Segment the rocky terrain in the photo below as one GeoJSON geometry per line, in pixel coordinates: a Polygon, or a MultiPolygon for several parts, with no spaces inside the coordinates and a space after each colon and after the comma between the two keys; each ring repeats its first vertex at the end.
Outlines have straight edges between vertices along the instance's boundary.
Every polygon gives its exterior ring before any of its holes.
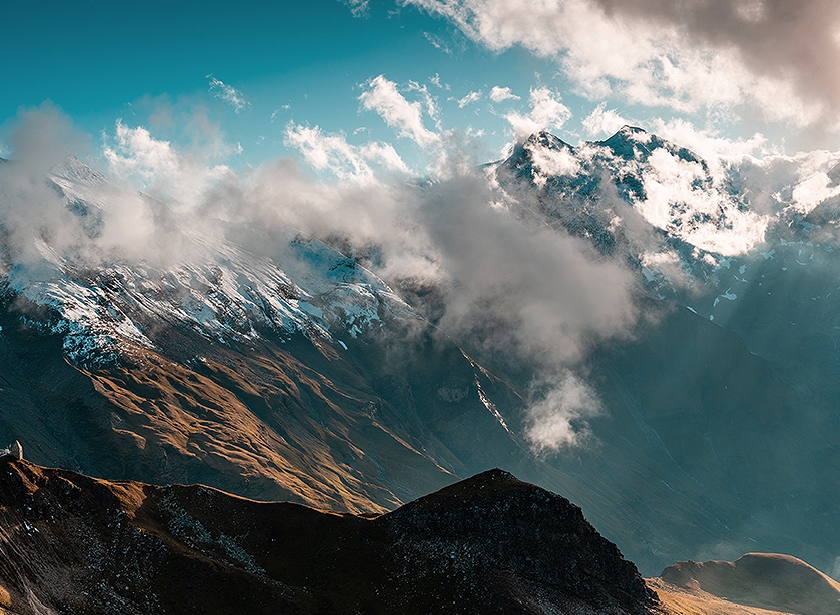
{"type": "Polygon", "coordinates": [[[450,486],[386,514],[360,516],[323,511],[291,503],[263,503],[237,497],[203,486],[154,486],[140,483],[97,480],[64,470],[47,469],[9,456],[0,459],[0,601],[3,612],[25,615],[104,613],[335,613],[573,613],[581,615],[641,615],[655,612],[658,602],[632,563],[624,559],[616,546],[600,536],[571,502],[495,469],[450,486]]]}

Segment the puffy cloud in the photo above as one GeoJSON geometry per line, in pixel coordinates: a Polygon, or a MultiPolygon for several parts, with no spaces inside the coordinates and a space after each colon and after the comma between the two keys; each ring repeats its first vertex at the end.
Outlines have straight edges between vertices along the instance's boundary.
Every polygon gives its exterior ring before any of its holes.
{"type": "Polygon", "coordinates": [[[156,183],[160,178],[177,176],[180,165],[179,157],[168,142],[154,139],[145,127],[129,128],[119,118],[116,123],[113,147],[106,145],[102,151],[112,172],[122,179],[131,176],[140,179],[142,184],[146,186],[156,183]]]}
{"type": "Polygon", "coordinates": [[[532,88],[529,95],[530,113],[524,115],[518,112],[511,112],[504,116],[513,129],[517,139],[526,138],[530,135],[540,130],[559,129],[571,116],[571,112],[562,102],[558,94],[545,87],[532,88]]]}
{"type": "Polygon", "coordinates": [[[658,135],[688,148],[705,159],[711,164],[716,166],[722,160],[733,160],[752,155],[767,156],[780,153],[769,147],[767,137],[757,132],[750,137],[733,139],[722,135],[717,129],[699,129],[690,122],[682,119],[676,119],[665,121],[661,119],[655,119],[650,122],[651,129],[658,135]]]}
{"type": "MultiPolygon", "coordinates": [[[[409,101],[398,91],[396,83],[386,79],[382,74],[368,82],[368,89],[359,96],[362,106],[367,110],[372,110],[379,114],[388,125],[397,130],[400,136],[410,138],[422,147],[426,148],[440,143],[440,135],[426,128],[423,121],[424,112],[423,105],[418,101],[409,101]]],[[[435,111],[434,103],[426,90],[418,85],[412,89],[425,93],[424,99],[427,114],[433,115],[435,111]]]]}
{"type": "Polygon", "coordinates": [[[590,434],[585,420],[600,413],[601,404],[594,392],[577,376],[567,370],[529,407],[525,435],[533,450],[539,454],[549,454],[571,446],[579,445],[590,434]]]}
{"type": "Polygon", "coordinates": [[[481,91],[472,91],[462,98],[458,100],[458,107],[462,108],[481,99],[482,93],[481,91]]]}
{"type": "MultiPolygon", "coordinates": [[[[114,136],[105,142],[102,152],[112,174],[158,197],[173,199],[183,205],[195,205],[209,185],[232,172],[226,165],[213,165],[211,160],[226,150],[218,151],[218,143],[212,142],[209,150],[188,154],[177,151],[168,141],[155,139],[145,127],[140,126],[133,128],[125,125],[120,118],[116,123],[114,136]]],[[[229,148],[225,151],[234,151],[229,148]]]]}
{"type": "Polygon", "coordinates": [[[44,172],[69,155],[81,155],[88,150],[90,138],[77,130],[70,119],[56,106],[48,101],[36,108],[21,109],[15,118],[2,127],[10,134],[6,140],[9,151],[4,153],[8,156],[13,156],[17,164],[26,166],[34,172],[44,172]]]}
{"type": "Polygon", "coordinates": [[[433,186],[422,192],[418,224],[433,249],[434,261],[439,264],[446,295],[446,310],[440,322],[441,327],[456,338],[478,345],[487,356],[527,360],[551,371],[567,361],[578,360],[592,340],[625,334],[635,318],[632,274],[620,263],[598,260],[583,241],[539,225],[533,228],[519,220],[503,204],[505,200],[480,177],[462,176],[433,186]]]}
{"type": "Polygon", "coordinates": [[[605,135],[610,136],[618,131],[621,127],[632,123],[620,115],[616,109],[606,110],[606,102],[601,102],[587,117],[582,120],[582,125],[584,129],[589,136],[600,136],[605,135]]]}
{"type": "Polygon", "coordinates": [[[508,87],[493,86],[490,92],[489,96],[492,101],[498,103],[507,100],[519,100],[520,97],[512,93],[511,89],[508,87]]]}
{"type": "Polygon", "coordinates": [[[250,107],[250,103],[239,90],[222,82],[211,75],[206,75],[209,80],[209,91],[217,98],[227,103],[232,106],[237,114],[243,109],[250,107]]]}
{"type": "Polygon", "coordinates": [[[14,121],[3,127],[10,132],[10,162],[0,164],[0,225],[7,250],[3,260],[2,273],[8,274],[7,265],[9,256],[28,269],[37,265],[53,247],[60,253],[69,251],[83,239],[84,232],[79,220],[68,212],[59,193],[45,181],[45,172],[73,152],[73,147],[82,147],[86,140],[73,126],[72,122],[49,102],[40,107],[20,111],[14,121]]]}
{"type": "Polygon", "coordinates": [[[535,184],[542,187],[547,181],[548,177],[555,176],[571,175],[580,171],[580,165],[576,157],[568,149],[556,149],[543,147],[535,143],[528,143],[524,146],[530,151],[533,164],[532,176],[535,184]]]}
{"type": "Polygon", "coordinates": [[[646,198],[637,202],[634,207],[650,223],[660,229],[670,230],[690,243],[706,251],[728,256],[744,254],[764,241],[766,231],[771,221],[769,217],[741,207],[741,203],[728,193],[723,185],[705,185],[707,178],[706,172],[699,163],[681,159],[662,149],[658,149],[649,157],[650,170],[642,177],[646,198]],[[679,228],[671,228],[676,219],[679,228]]]}
{"type": "Polygon", "coordinates": [[[310,128],[292,123],[288,125],[285,134],[286,143],[300,151],[307,163],[317,170],[327,170],[341,180],[353,180],[367,183],[376,181],[374,169],[370,163],[378,164],[388,170],[400,172],[409,175],[410,171],[393,147],[389,144],[378,142],[357,146],[350,145],[343,134],[324,134],[319,127],[310,128]]]}
{"type": "Polygon", "coordinates": [[[456,24],[467,36],[498,52],[518,44],[542,57],[555,59],[581,92],[592,98],[623,97],[630,102],[692,112],[741,106],[745,101],[762,111],[766,119],[791,121],[801,125],[840,120],[840,4],[816,0],[793,3],[783,0],[716,0],[675,3],[669,0],[557,0],[534,3],[523,0],[407,0],[456,24]]]}

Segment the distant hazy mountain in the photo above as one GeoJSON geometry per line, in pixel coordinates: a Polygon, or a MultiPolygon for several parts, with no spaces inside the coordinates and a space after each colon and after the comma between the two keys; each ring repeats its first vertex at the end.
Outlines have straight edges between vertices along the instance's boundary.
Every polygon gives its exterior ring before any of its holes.
{"type": "MultiPolygon", "coordinates": [[[[246,497],[289,500],[338,511],[380,513],[490,467],[501,467],[577,502],[591,521],[649,576],[680,559],[732,558],[752,550],[790,552],[830,571],[840,546],[840,484],[836,479],[840,447],[839,271],[831,199],[808,211],[793,209],[744,167],[715,168],[689,151],[638,129],[625,128],[607,141],[572,147],[545,133],[532,136],[505,161],[485,169],[506,196],[505,207],[525,225],[537,224],[590,241],[596,258],[620,263],[637,273],[642,319],[631,338],[599,343],[578,370],[601,401],[602,411],[588,419],[587,445],[535,456],[525,435],[533,365],[482,352],[481,339],[450,339],[435,324],[435,288],[400,286],[375,274],[372,257],[332,239],[214,219],[186,232],[189,246],[158,237],[167,258],[125,258],[97,252],[44,235],[25,249],[11,241],[15,228],[4,228],[3,307],[0,319],[0,442],[20,440],[31,460],[103,477],[158,483],[205,483],[246,497]]],[[[161,217],[167,214],[152,197],[124,189],[75,159],[68,159],[43,180],[69,217],[94,239],[109,231],[101,222],[110,207],[142,203],[161,217]]]]}
{"type": "Polygon", "coordinates": [[[665,569],[660,577],[651,583],[668,606],[679,605],[683,607],[705,608],[708,614],[750,612],[737,606],[758,608],[763,612],[780,612],[801,615],[829,615],[840,613],[840,584],[798,558],[779,554],[749,553],[735,561],[681,562],[665,569]]]}

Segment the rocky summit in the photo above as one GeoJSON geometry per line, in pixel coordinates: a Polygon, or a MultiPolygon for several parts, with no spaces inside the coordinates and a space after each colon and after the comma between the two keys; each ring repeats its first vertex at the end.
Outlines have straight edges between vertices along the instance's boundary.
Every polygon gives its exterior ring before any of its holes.
{"type": "Polygon", "coordinates": [[[149,614],[158,613],[556,613],[638,615],[655,612],[658,602],[632,563],[624,559],[615,545],[599,535],[570,501],[524,482],[501,470],[490,470],[383,515],[335,514],[292,503],[260,503],[202,486],[155,486],[134,482],[108,482],[63,470],[49,469],[7,456],[0,461],[0,612],[20,614],[77,613],[149,614]]]}

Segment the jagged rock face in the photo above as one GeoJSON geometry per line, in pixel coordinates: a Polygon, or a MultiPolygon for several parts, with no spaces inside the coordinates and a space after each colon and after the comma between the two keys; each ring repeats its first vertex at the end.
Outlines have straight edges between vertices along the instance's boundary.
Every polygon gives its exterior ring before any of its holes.
{"type": "MultiPolygon", "coordinates": [[[[462,604],[470,604],[478,612],[492,612],[505,602],[520,601],[537,612],[547,609],[547,604],[568,608],[572,604],[601,613],[645,613],[655,602],[649,590],[641,585],[635,565],[625,560],[614,544],[601,537],[585,519],[579,508],[560,496],[518,481],[506,472],[494,470],[461,482],[418,500],[382,517],[381,521],[397,536],[395,551],[405,570],[418,579],[418,584],[440,584],[443,579],[455,580],[453,599],[462,604]],[[477,585],[476,579],[492,579],[493,593],[477,585]],[[420,564],[432,553],[439,565],[431,567],[420,564]],[[551,598],[554,591],[565,599],[551,598]]],[[[410,601],[429,600],[419,592],[407,596],[410,601]]]]}
{"type": "Polygon", "coordinates": [[[6,457],[0,461],[0,601],[14,613],[268,613],[517,613],[646,614],[657,604],[633,565],[585,521],[579,509],[563,499],[498,471],[484,473],[389,514],[372,518],[322,512],[294,504],[253,502],[204,487],[157,487],[136,483],[107,483],[66,471],[46,469],[6,457]]]}

